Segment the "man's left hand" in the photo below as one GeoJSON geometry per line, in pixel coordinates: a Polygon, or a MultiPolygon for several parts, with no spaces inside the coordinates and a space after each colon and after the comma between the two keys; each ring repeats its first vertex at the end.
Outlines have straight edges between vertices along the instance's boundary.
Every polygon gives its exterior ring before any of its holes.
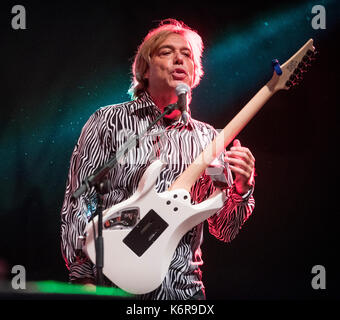
{"type": "Polygon", "coordinates": [[[226,155],[224,160],[228,163],[231,170],[234,173],[235,177],[234,181],[237,193],[242,195],[249,191],[253,183],[255,167],[255,158],[247,147],[242,147],[240,142],[237,138],[233,142],[233,147],[229,148],[231,150],[226,152],[226,155]]]}

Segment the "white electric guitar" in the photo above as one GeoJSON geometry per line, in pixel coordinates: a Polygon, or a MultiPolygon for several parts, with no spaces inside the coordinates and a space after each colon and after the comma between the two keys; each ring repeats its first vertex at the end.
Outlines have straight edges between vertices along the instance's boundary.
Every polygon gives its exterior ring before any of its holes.
{"type": "MultiPolygon", "coordinates": [[[[234,138],[264,105],[278,90],[290,88],[301,80],[301,75],[306,69],[314,55],[313,39],[310,39],[306,44],[281,66],[273,61],[274,73],[270,81],[264,86],[259,91],[228,124],[216,137],[191,165],[186,169],[167,191],[160,193],[155,192],[155,183],[164,165],[158,160],[154,162],[148,167],[139,183],[137,191],[128,199],[104,211],[103,216],[104,261],[103,274],[114,283],[122,289],[133,294],[143,294],[155,290],[162,282],[167,272],[177,246],[182,237],[191,229],[217,212],[223,205],[226,197],[225,192],[218,189],[208,200],[196,205],[191,204],[190,190],[192,186],[205,170],[225,149],[234,138]]],[[[98,217],[96,217],[86,226],[86,241],[83,249],[94,264],[96,260],[95,237],[97,233],[98,217]]]]}

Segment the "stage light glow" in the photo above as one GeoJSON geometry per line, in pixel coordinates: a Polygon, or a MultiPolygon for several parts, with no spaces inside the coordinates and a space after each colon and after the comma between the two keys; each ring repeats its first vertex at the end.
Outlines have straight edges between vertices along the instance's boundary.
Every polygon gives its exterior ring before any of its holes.
{"type": "MultiPolygon", "coordinates": [[[[201,82],[199,90],[193,93],[193,101],[197,103],[192,109],[193,114],[208,122],[212,122],[219,118],[223,118],[226,108],[240,108],[271,78],[273,71],[271,64],[272,59],[277,59],[282,64],[299,48],[310,38],[314,38],[316,45],[325,36],[326,32],[314,29],[311,24],[313,16],[312,9],[315,3],[310,1],[278,7],[275,11],[269,8],[264,12],[253,16],[246,21],[238,25],[236,21],[224,31],[220,32],[211,47],[207,47],[203,57],[203,64],[205,75],[201,82]]],[[[327,27],[329,31],[336,26],[336,16],[337,6],[335,0],[327,0],[319,2],[327,8],[327,27]]]]}
{"type": "Polygon", "coordinates": [[[31,282],[28,286],[30,292],[39,293],[59,294],[74,295],[88,295],[103,296],[122,297],[126,298],[133,297],[133,295],[126,292],[118,288],[108,287],[92,287],[84,285],[72,284],[54,281],[40,281],[36,282],[31,282]]]}

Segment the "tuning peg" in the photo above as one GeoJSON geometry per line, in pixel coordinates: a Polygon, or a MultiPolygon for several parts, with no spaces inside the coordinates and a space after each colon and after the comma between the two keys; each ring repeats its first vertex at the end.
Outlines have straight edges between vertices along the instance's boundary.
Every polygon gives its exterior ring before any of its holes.
{"type": "Polygon", "coordinates": [[[306,55],[305,55],[302,60],[305,64],[306,66],[310,66],[311,64],[311,59],[306,55]]]}
{"type": "Polygon", "coordinates": [[[300,69],[298,68],[296,68],[293,73],[298,81],[302,79],[302,75],[300,69]]]}
{"type": "Polygon", "coordinates": [[[319,52],[315,50],[311,56],[310,57],[311,62],[315,61],[316,59],[319,54],[319,52]]]}
{"type": "Polygon", "coordinates": [[[309,49],[306,54],[307,55],[311,57],[312,56],[315,54],[315,50],[313,53],[313,51],[309,49]]]}
{"type": "Polygon", "coordinates": [[[307,65],[306,67],[305,63],[301,62],[298,64],[298,67],[301,73],[308,71],[307,70],[307,65]]]}
{"type": "Polygon", "coordinates": [[[301,74],[297,75],[299,76],[296,76],[297,81],[301,81],[303,78],[301,74]]]}
{"type": "Polygon", "coordinates": [[[295,83],[293,84],[295,85],[299,85],[302,81],[302,77],[298,78],[297,78],[295,83]]]}
{"type": "Polygon", "coordinates": [[[294,83],[297,79],[297,77],[293,74],[292,74],[289,79],[290,81],[294,83]]]}
{"type": "Polygon", "coordinates": [[[288,80],[285,84],[288,88],[290,88],[294,85],[292,81],[288,80]]]}
{"type": "Polygon", "coordinates": [[[308,50],[306,54],[308,56],[310,64],[311,63],[313,63],[316,59],[316,58],[319,53],[318,51],[314,50],[315,51],[309,50],[308,50]]]}
{"type": "Polygon", "coordinates": [[[296,68],[296,70],[295,68],[293,72],[296,76],[301,74],[301,72],[299,68],[296,68]]]}
{"type": "Polygon", "coordinates": [[[308,50],[306,53],[306,55],[310,57],[311,58],[315,58],[315,56],[316,56],[320,53],[316,50],[312,51],[313,50],[308,50]]]}

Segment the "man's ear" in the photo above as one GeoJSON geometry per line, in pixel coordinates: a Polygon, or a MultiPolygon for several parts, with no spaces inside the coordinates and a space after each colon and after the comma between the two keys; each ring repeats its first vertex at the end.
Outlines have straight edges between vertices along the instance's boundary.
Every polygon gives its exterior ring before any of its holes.
{"type": "Polygon", "coordinates": [[[143,76],[143,79],[148,79],[149,77],[149,67],[145,72],[143,76]]]}

